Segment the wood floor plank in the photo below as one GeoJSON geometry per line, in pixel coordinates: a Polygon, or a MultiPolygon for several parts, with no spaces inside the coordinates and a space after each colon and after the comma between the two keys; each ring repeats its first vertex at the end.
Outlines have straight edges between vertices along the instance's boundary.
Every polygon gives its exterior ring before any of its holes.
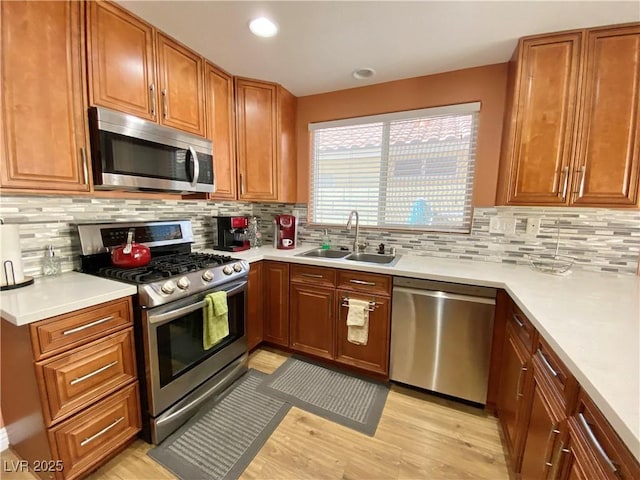
{"type": "MultiPolygon", "coordinates": [[[[497,480],[509,478],[497,420],[480,409],[397,385],[392,385],[376,434],[371,437],[297,408],[292,408],[241,476],[241,480],[300,479],[357,480],[399,479],[460,480],[474,479],[497,480]]],[[[90,480],[172,480],[177,477],[148,457],[147,452],[152,446],[141,440],[136,440],[128,448],[90,476],[90,480]]],[[[291,355],[269,348],[260,348],[250,355],[250,367],[268,374],[272,373],[291,355]]],[[[2,472],[2,480],[31,480],[35,478],[30,473],[2,472]]],[[[11,451],[2,452],[2,460],[18,459],[11,451]]]]}

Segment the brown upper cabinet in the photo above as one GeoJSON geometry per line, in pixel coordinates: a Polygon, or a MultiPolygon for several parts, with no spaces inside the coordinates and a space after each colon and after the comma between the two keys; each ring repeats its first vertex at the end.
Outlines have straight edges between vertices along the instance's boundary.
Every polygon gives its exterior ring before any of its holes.
{"type": "Polygon", "coordinates": [[[0,2],[0,116],[0,148],[3,160],[0,164],[0,182],[3,188],[34,192],[89,192],[88,135],[86,112],[84,34],[84,2],[0,2]]]}
{"type": "Polygon", "coordinates": [[[88,62],[90,103],[128,113],[197,135],[205,136],[204,62],[201,56],[161,33],[145,22],[110,2],[93,1],[88,3],[88,62]]]}
{"type": "Polygon", "coordinates": [[[628,207],[637,206],[640,168],[639,142],[640,82],[640,24],[635,24],[522,38],[519,43],[511,66],[499,184],[498,203],[510,205],[570,205],[628,207]]]}
{"type": "Polygon", "coordinates": [[[235,150],[234,84],[232,76],[214,65],[207,63],[205,67],[205,92],[207,119],[207,137],[213,141],[214,155],[214,174],[216,189],[214,193],[209,194],[209,199],[233,200],[237,198],[236,180],[237,176],[235,150]]]}
{"type": "Polygon", "coordinates": [[[296,201],[296,166],[295,153],[296,147],[295,124],[296,97],[278,84],[247,79],[235,78],[238,179],[239,189],[238,200],[292,202],[296,201]]]}

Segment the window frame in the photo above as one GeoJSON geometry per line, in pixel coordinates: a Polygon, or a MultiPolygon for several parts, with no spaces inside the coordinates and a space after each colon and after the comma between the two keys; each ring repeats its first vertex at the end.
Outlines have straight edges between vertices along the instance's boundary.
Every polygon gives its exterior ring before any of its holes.
{"type": "Polygon", "coordinates": [[[390,134],[391,122],[404,120],[409,121],[427,117],[466,115],[472,114],[471,138],[475,143],[470,147],[473,149],[472,160],[466,163],[472,167],[472,173],[466,176],[465,188],[469,199],[463,210],[463,222],[459,228],[434,228],[430,225],[418,225],[414,226],[397,224],[385,225],[361,225],[362,229],[370,230],[457,234],[468,235],[471,231],[473,219],[473,194],[475,183],[475,164],[477,160],[477,150],[481,102],[471,102],[466,103],[372,115],[348,118],[323,122],[315,122],[308,125],[310,145],[309,194],[307,224],[312,227],[333,228],[340,227],[340,224],[316,222],[312,221],[317,193],[315,187],[318,164],[315,160],[315,132],[319,130],[342,127],[359,126],[365,126],[369,124],[382,123],[382,132],[380,150],[380,168],[379,193],[377,197],[377,219],[386,219],[387,199],[390,173],[389,168],[390,134]]]}

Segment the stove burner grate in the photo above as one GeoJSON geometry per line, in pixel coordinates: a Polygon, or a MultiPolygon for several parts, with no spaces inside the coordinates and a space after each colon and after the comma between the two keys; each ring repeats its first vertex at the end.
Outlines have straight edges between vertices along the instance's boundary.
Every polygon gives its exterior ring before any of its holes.
{"type": "Polygon", "coordinates": [[[152,259],[150,263],[143,267],[128,269],[113,267],[103,267],[98,270],[98,275],[109,278],[121,280],[138,284],[148,283],[173,276],[214,267],[234,261],[231,257],[222,255],[207,254],[201,253],[187,253],[162,256],[152,259]]]}

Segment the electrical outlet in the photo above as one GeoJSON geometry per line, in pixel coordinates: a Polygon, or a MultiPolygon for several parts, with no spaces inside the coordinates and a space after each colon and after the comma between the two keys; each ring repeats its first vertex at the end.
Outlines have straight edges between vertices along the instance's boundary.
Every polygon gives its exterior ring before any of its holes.
{"type": "Polygon", "coordinates": [[[535,236],[539,235],[540,232],[541,218],[536,217],[532,217],[527,219],[526,230],[526,235],[531,236],[535,236]]]}
{"type": "Polygon", "coordinates": [[[509,235],[515,235],[515,218],[511,217],[504,217],[496,216],[490,218],[489,233],[509,235]]]}

